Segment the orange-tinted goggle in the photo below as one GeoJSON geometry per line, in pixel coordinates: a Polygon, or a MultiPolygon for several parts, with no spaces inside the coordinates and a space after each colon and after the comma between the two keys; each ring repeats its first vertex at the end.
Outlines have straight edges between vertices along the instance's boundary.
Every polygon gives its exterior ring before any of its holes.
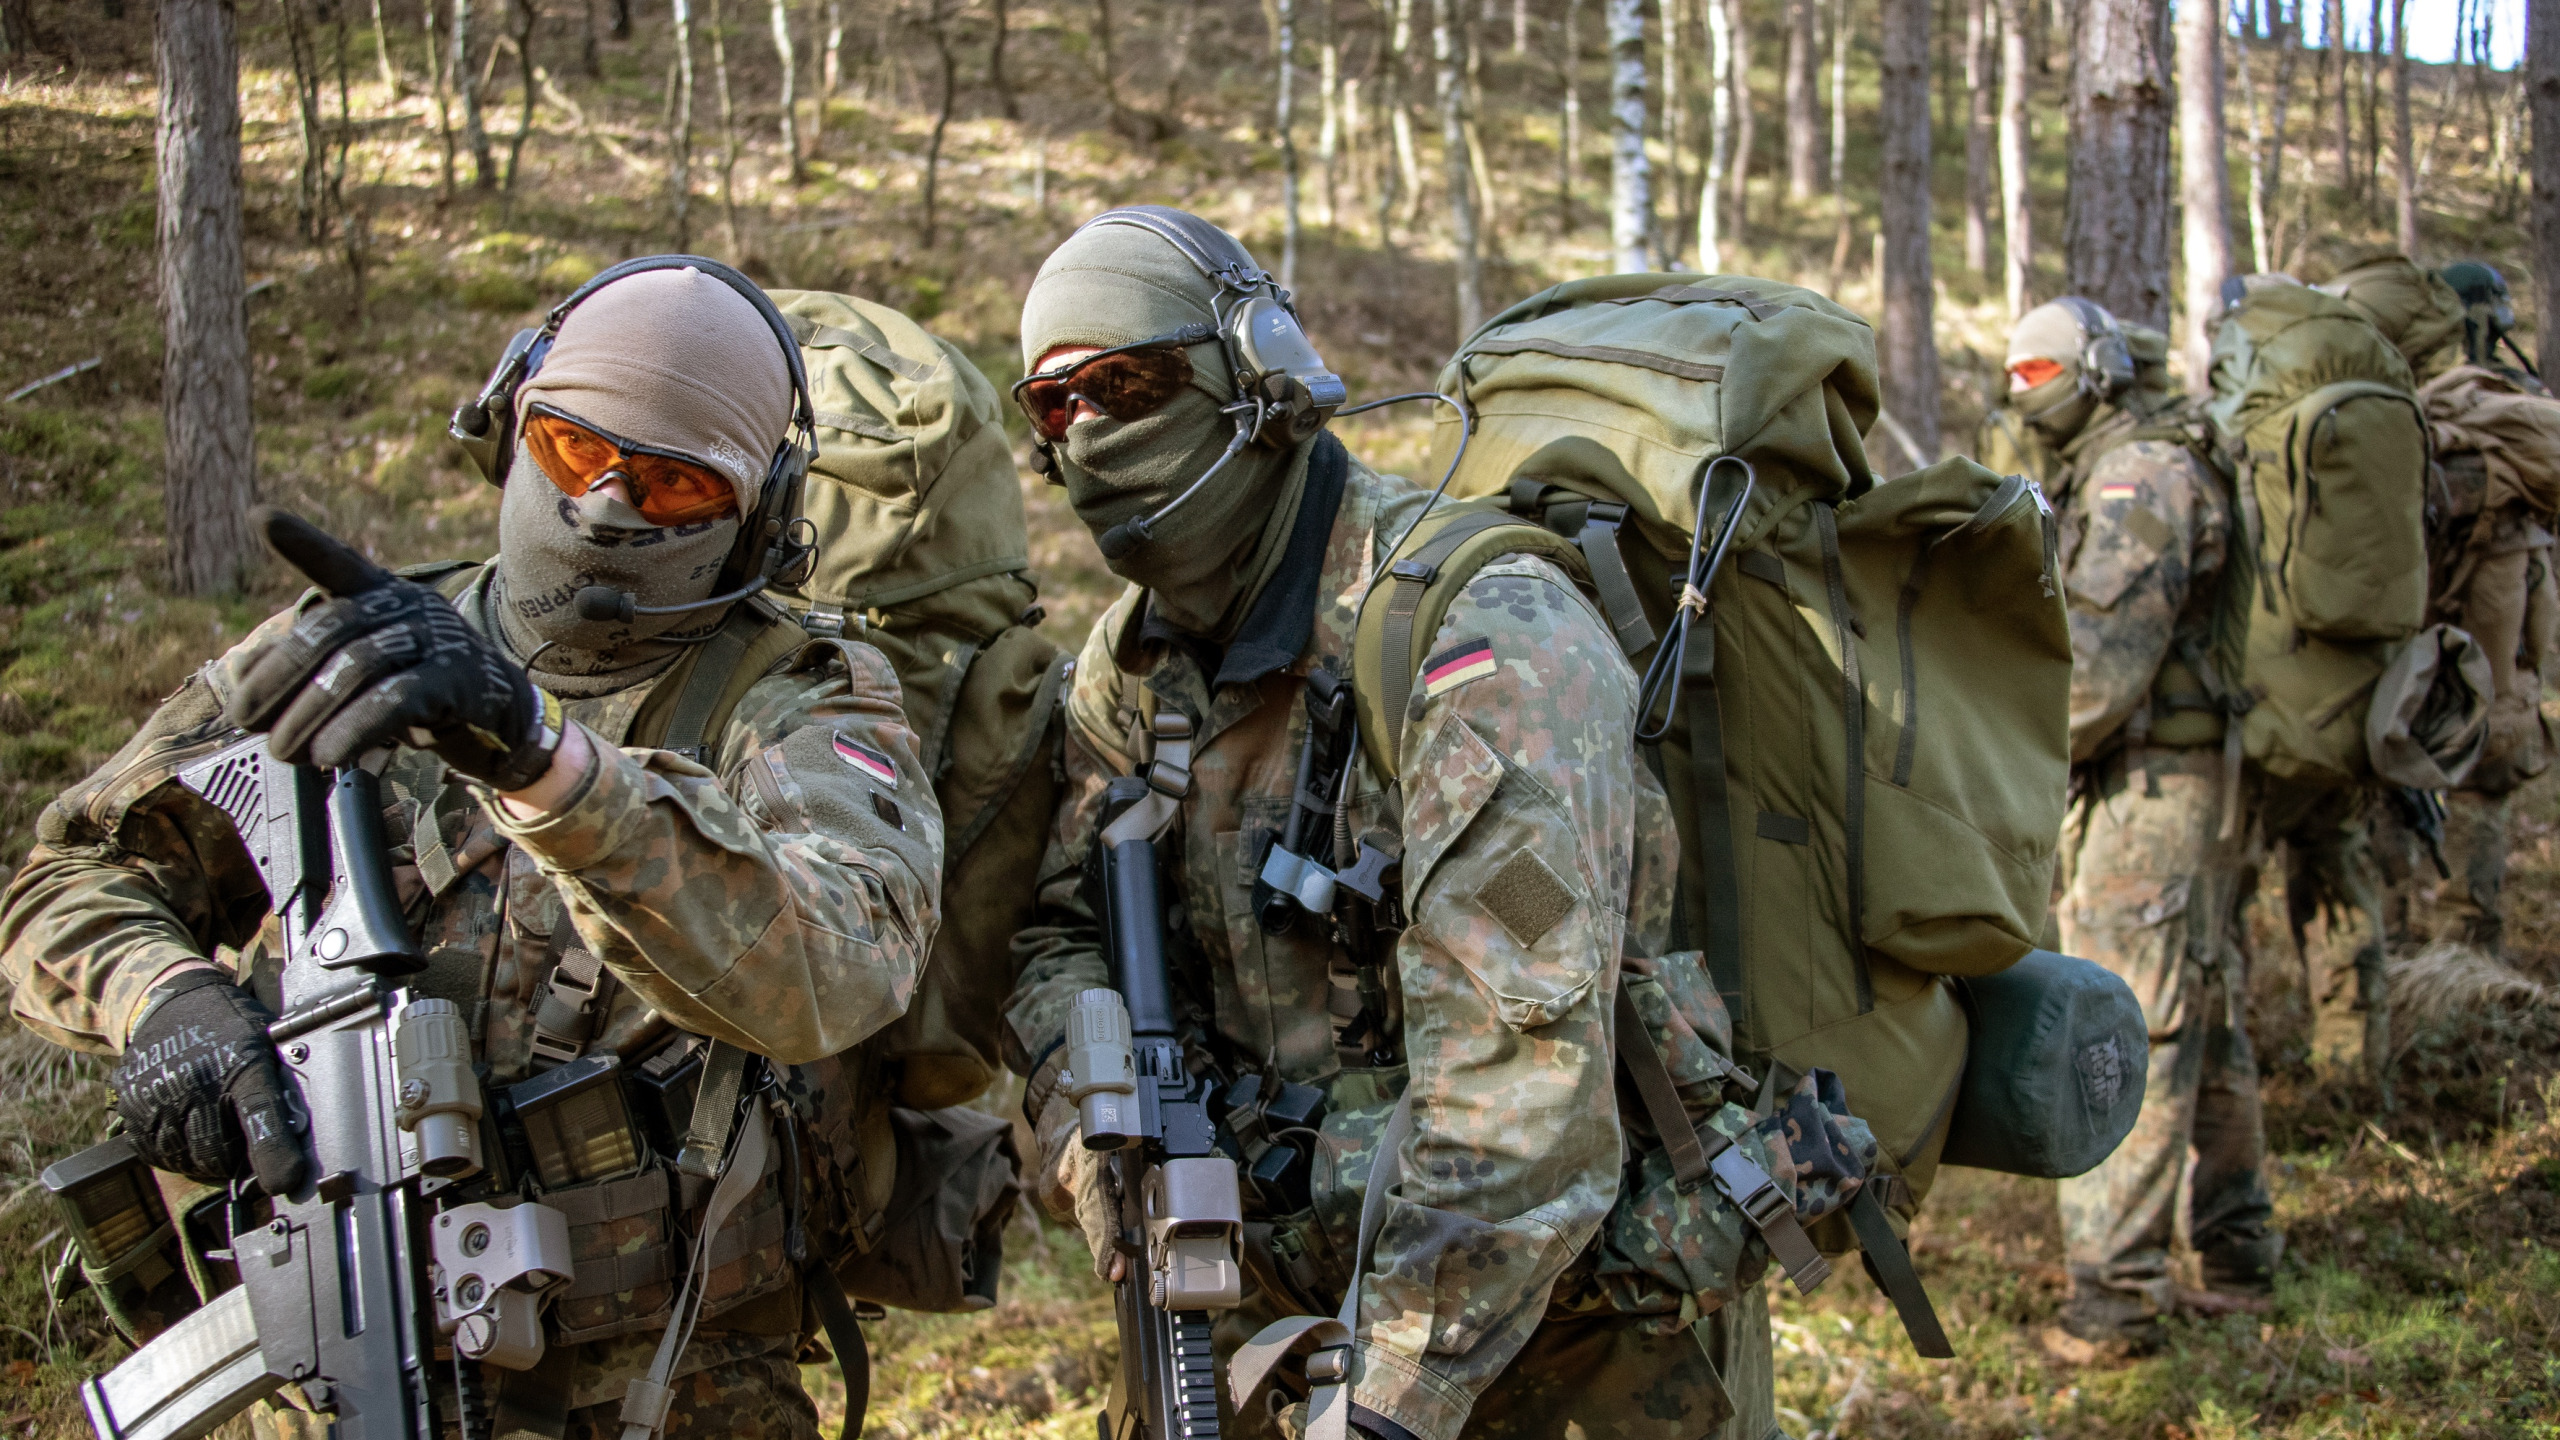
{"type": "Polygon", "coordinates": [[[622,439],[543,403],[528,405],[524,433],[527,448],[554,486],[573,499],[617,476],[626,482],[635,509],[655,526],[671,526],[717,519],[736,510],[737,496],[732,482],[702,462],[682,454],[622,439]]]}
{"type": "Polygon", "coordinates": [[[1035,431],[1044,441],[1063,441],[1072,422],[1077,402],[1082,400],[1109,417],[1124,423],[1142,419],[1166,406],[1190,381],[1194,372],[1184,345],[1195,342],[1181,335],[1105,349],[1054,370],[1030,374],[1014,386],[1014,397],[1035,431]]]}
{"type": "Polygon", "coordinates": [[[2014,363],[2007,367],[2010,373],[2026,388],[2034,388],[2051,380],[2062,373],[2065,368],[2062,363],[2048,358],[2032,357],[2014,363]]]}

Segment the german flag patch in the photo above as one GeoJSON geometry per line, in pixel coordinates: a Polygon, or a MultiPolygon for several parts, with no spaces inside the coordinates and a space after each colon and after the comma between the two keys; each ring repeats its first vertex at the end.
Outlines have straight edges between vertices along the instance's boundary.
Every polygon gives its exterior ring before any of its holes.
{"type": "Polygon", "coordinates": [[[1468,682],[1494,674],[1498,668],[1489,639],[1478,638],[1462,642],[1428,659],[1423,668],[1426,697],[1436,697],[1468,682]]]}
{"type": "Polygon", "coordinates": [[[2099,499],[2103,502],[2131,501],[2139,496],[2139,487],[2133,482],[2111,482],[2099,486],[2099,499]]]}
{"type": "Polygon", "coordinates": [[[894,761],[883,753],[863,745],[838,732],[833,738],[834,751],[849,765],[879,783],[895,787],[898,782],[898,772],[894,761]]]}

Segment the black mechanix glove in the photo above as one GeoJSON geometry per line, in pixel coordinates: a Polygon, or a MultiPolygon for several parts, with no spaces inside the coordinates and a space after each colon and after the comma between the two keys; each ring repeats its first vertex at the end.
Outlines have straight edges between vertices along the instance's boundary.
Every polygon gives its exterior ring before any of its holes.
{"type": "Polygon", "coordinates": [[[262,506],[252,518],[272,547],[330,597],[249,660],[225,716],[233,725],[270,732],[270,750],[282,761],[341,766],[380,746],[402,742],[431,750],[461,774],[503,790],[522,789],[546,773],[558,741],[557,715],[523,669],[467,624],[449,602],[425,586],[389,574],[340,541],[288,512],[262,506]]]}
{"type": "Polygon", "coordinates": [[[305,1153],[267,1028],[274,1018],[257,999],[213,971],[196,969],[159,985],[128,1042],[123,1061],[109,1074],[119,1112],[149,1165],[203,1181],[222,1182],[254,1175],[268,1195],[286,1195],[300,1186],[307,1172],[305,1153]]]}

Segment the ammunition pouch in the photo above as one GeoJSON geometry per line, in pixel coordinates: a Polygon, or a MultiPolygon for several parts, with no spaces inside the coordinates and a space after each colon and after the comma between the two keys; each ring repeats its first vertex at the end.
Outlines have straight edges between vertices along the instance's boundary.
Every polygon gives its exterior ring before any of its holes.
{"type": "MultiPolygon", "coordinates": [[[[575,1344],[664,1329],[669,1317],[687,1248],[685,1222],[697,1217],[710,1192],[708,1183],[682,1174],[660,1159],[634,1175],[547,1192],[541,1200],[568,1216],[574,1279],[551,1308],[553,1343],[575,1344]]],[[[769,1156],[757,1192],[735,1211],[712,1242],[702,1315],[704,1321],[790,1284],[795,1276],[784,1252],[786,1214],[779,1146],[769,1156]]]]}

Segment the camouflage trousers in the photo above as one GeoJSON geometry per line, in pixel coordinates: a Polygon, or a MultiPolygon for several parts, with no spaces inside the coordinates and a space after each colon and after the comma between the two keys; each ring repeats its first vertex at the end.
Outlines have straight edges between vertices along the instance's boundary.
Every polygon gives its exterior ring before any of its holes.
{"type": "Polygon", "coordinates": [[[2305,1005],[2315,1018],[2314,1048],[2324,1055],[2334,1053],[2327,1035],[2354,1036],[2356,1015],[2361,1016],[2359,1045],[2367,1073],[2389,1094],[2390,1021],[2386,969],[2392,944],[2401,937],[2385,906],[2385,889],[2393,872],[2391,843],[2376,844],[2378,835],[2394,824],[2389,807],[2356,788],[2305,789],[2267,780],[2259,786],[2261,835],[2267,848],[2282,843],[2288,926],[2296,949],[2303,955],[2305,1005]],[[2354,936],[2352,1014],[2340,1015],[2332,1004],[2341,986],[2320,975],[2307,939],[2308,927],[2324,914],[2332,936],[2344,929],[2354,936]],[[2333,1032],[2329,1020],[2344,1022],[2333,1032]]]}
{"type": "Polygon", "coordinates": [[[2260,1270],[2272,1261],[2271,1205],[2262,1174],[2264,1138],[2256,1065],[2244,1024],[2245,962],[2231,932],[2243,855],[2239,838],[2223,835],[2221,758],[2217,750],[2151,751],[2146,773],[2113,764],[2065,825],[2059,928],[2064,951],[2098,962],[2126,981],[2146,1013],[2151,1045],[2143,1109],[2134,1131],[2098,1169],[2059,1184],[2067,1256],[2077,1290],[2104,1290],[2142,1299],[2154,1314],[2174,1310],[2171,1247],[2182,1236],[2205,1257],[2207,1270],[2260,1270]]]}
{"type": "Polygon", "coordinates": [[[2424,843],[2382,807],[2374,822],[2375,838],[2390,892],[2384,908],[2389,937],[2396,944],[2454,943],[2497,955],[2504,952],[2503,890],[2507,867],[2513,793],[2493,795],[2464,790],[2445,793],[2442,850],[2450,878],[2438,871],[2424,843]]]}
{"type": "MultiPolygon", "coordinates": [[[[660,1440],[820,1440],[819,1417],[802,1383],[791,1349],[724,1360],[673,1380],[675,1397],[660,1440]]],[[[331,1432],[329,1418],[271,1401],[251,1408],[245,1418],[253,1440],[325,1440],[331,1432]]],[[[559,1440],[617,1440],[623,1429],[618,1398],[569,1410],[559,1440]]],[[[494,1427],[488,1421],[474,1427],[472,1440],[549,1440],[544,1428],[528,1429],[506,1424],[502,1410],[494,1427]]],[[[450,1370],[439,1365],[440,1378],[432,1383],[441,1436],[452,1437],[461,1434],[452,1417],[450,1370]]]]}

